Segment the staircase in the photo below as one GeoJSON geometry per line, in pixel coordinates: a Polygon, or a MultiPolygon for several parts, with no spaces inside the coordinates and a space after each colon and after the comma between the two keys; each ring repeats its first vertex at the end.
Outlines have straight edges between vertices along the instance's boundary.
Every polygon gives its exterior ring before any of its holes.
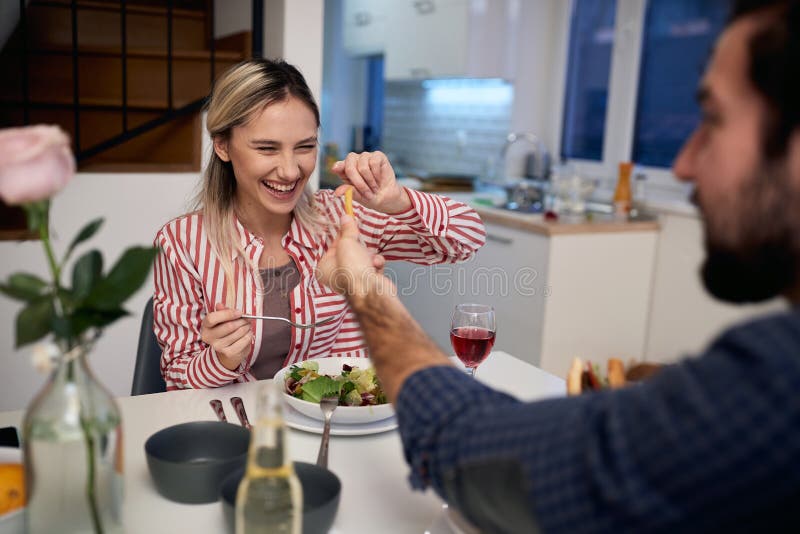
{"type": "MultiPolygon", "coordinates": [[[[201,162],[201,138],[200,109],[214,79],[227,68],[251,55],[251,33],[247,31],[214,40],[214,0],[28,0],[22,16],[9,40],[0,52],[0,72],[4,73],[0,88],[0,128],[40,123],[58,124],[72,136],[79,170],[83,172],[199,172],[201,162]]],[[[18,211],[0,205],[0,238],[15,239],[25,236],[24,219],[18,211]]]]}

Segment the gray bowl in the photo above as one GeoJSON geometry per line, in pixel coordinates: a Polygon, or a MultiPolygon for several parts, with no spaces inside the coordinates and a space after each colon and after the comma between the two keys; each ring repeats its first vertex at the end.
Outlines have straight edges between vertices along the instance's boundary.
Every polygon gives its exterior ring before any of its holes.
{"type": "Polygon", "coordinates": [[[186,423],[167,427],[153,434],[145,443],[146,457],[151,476],[159,493],[168,499],[183,503],[209,503],[219,499],[219,488],[224,478],[245,465],[250,437],[248,429],[228,423],[207,421],[186,423]]]}
{"type": "MultiPolygon", "coordinates": [[[[341,483],[338,477],[330,471],[314,464],[299,462],[294,462],[294,467],[303,488],[303,534],[319,534],[329,532],[337,513],[341,492],[341,483]]],[[[233,533],[235,529],[235,500],[238,487],[244,473],[244,467],[230,474],[222,483],[220,494],[228,532],[233,533]]]]}

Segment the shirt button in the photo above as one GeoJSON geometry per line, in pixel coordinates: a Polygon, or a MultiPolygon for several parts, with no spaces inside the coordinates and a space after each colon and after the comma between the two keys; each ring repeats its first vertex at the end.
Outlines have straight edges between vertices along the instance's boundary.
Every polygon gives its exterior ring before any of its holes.
{"type": "Polygon", "coordinates": [[[300,313],[301,312],[301,308],[298,307],[294,309],[295,314],[296,313],[300,313]]]}
{"type": "Polygon", "coordinates": [[[443,224],[439,226],[439,231],[444,231],[444,226],[443,224]]]}
{"type": "Polygon", "coordinates": [[[296,351],[297,350],[301,349],[302,345],[300,344],[296,344],[295,347],[296,351]]]}
{"type": "Polygon", "coordinates": [[[299,259],[300,262],[305,262],[305,258],[304,256],[300,256],[299,259]]]}

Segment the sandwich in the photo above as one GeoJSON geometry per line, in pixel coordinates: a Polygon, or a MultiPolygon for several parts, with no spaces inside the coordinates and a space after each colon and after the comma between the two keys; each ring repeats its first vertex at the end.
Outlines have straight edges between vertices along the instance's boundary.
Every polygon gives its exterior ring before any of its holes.
{"type": "Polygon", "coordinates": [[[642,380],[655,374],[662,367],[658,364],[642,363],[630,366],[627,370],[621,359],[611,357],[607,362],[605,374],[600,366],[587,361],[585,362],[579,358],[574,358],[567,376],[567,395],[575,395],[596,390],[621,388],[630,382],[642,380]]]}

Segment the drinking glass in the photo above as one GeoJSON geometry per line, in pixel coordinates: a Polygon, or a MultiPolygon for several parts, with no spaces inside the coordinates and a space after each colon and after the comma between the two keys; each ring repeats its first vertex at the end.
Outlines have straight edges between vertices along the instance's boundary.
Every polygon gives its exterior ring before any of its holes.
{"type": "Polygon", "coordinates": [[[465,366],[468,374],[474,377],[476,369],[486,358],[492,349],[495,340],[496,328],[495,312],[492,306],[480,304],[469,304],[456,304],[451,321],[450,339],[455,353],[465,366]]]}

